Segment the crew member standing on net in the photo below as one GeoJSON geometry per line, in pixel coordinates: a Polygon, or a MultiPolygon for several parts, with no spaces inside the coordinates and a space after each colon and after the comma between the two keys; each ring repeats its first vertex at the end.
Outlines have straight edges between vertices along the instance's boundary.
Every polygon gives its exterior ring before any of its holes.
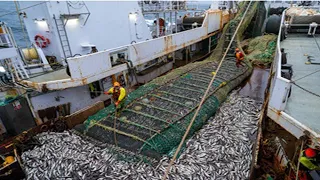
{"type": "Polygon", "coordinates": [[[243,66],[242,61],[244,60],[244,56],[243,53],[238,49],[240,48],[236,48],[236,54],[235,52],[236,60],[236,66],[239,68],[240,65],[243,66]]]}
{"type": "Polygon", "coordinates": [[[109,89],[109,91],[103,93],[108,95],[112,94],[112,98],[114,103],[116,107],[116,117],[119,117],[121,112],[124,107],[125,98],[126,96],[126,92],[125,88],[121,87],[120,83],[118,82],[114,82],[113,87],[109,89]]]}

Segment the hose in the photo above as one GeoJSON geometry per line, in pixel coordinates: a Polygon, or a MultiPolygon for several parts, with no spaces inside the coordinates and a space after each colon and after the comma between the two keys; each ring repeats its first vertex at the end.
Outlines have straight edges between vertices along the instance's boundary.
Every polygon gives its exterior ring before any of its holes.
{"type": "MultiPolygon", "coordinates": [[[[135,69],[133,65],[133,62],[130,60],[120,60],[120,62],[125,63],[127,64],[128,70],[129,73],[131,77],[131,79],[132,83],[134,79],[133,79],[132,75],[135,76],[136,81],[139,81],[137,79],[137,75],[135,69]]],[[[131,86],[131,83],[130,84],[131,86]]]]}
{"type": "Polygon", "coordinates": [[[136,70],[133,65],[133,62],[131,60],[127,60],[129,63],[130,61],[131,69],[135,77],[136,81],[137,83],[138,81],[136,70]]]}

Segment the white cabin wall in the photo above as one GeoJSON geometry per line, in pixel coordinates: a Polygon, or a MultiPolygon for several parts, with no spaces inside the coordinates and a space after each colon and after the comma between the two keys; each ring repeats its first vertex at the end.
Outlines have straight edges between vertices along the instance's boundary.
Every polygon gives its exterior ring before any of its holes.
{"type": "MultiPolygon", "coordinates": [[[[115,1],[99,2],[89,1],[85,1],[89,11],[91,13],[87,23],[83,26],[85,20],[87,15],[83,14],[79,17],[78,21],[69,22],[69,20],[66,25],[66,29],[71,49],[73,55],[78,54],[84,55],[90,52],[92,48],[84,48],[80,45],[87,44],[96,45],[97,49],[100,51],[121,46],[135,42],[145,41],[147,39],[152,39],[151,35],[137,2],[133,1],[123,1],[119,2],[115,1]],[[129,18],[129,13],[137,13],[137,18],[129,18]],[[137,27],[134,26],[135,22],[137,23],[137,27]],[[138,37],[135,35],[138,31],[138,37]]],[[[33,38],[37,33],[50,36],[49,38],[52,42],[48,48],[43,48],[46,55],[51,52],[57,51],[57,49],[61,50],[60,43],[56,27],[53,18],[53,13],[58,19],[61,14],[68,14],[67,7],[67,2],[63,1],[58,2],[56,1],[51,1],[41,5],[25,10],[28,16],[25,20],[29,36],[31,41],[34,41],[33,38]],[[47,20],[51,32],[44,32],[39,30],[39,29],[32,20],[37,17],[41,19],[40,14],[48,14],[48,17],[43,17],[51,20],[47,20]]],[[[40,2],[20,2],[21,8],[40,2]]],[[[76,10],[72,9],[71,13],[81,13],[86,12],[83,7],[77,12],[76,10]]],[[[57,57],[61,57],[63,53],[55,53],[57,57]]]]}
{"type": "Polygon", "coordinates": [[[214,10],[219,8],[219,1],[213,1],[210,6],[210,9],[214,9],[214,10]]]}
{"type": "MultiPolygon", "coordinates": [[[[35,35],[39,34],[42,35],[50,40],[50,44],[46,48],[42,48],[42,50],[46,56],[56,56],[58,60],[59,60],[64,57],[63,54],[60,43],[55,24],[53,18],[52,14],[50,15],[47,4],[49,3],[48,1],[48,3],[44,3],[24,10],[22,11],[26,13],[26,18],[23,18],[29,38],[31,42],[35,42],[34,39],[35,35]],[[43,27],[46,23],[40,23],[35,22],[35,19],[41,19],[45,18],[48,26],[48,31],[43,27]]],[[[19,2],[20,8],[23,8],[31,6],[42,2],[34,1],[21,1],[19,2]]]]}
{"type": "Polygon", "coordinates": [[[33,108],[36,114],[37,117],[38,115],[37,111],[39,110],[48,108],[53,106],[57,106],[68,103],[71,103],[70,112],[70,113],[74,113],[75,112],[91,105],[99,101],[104,101],[110,98],[111,97],[102,93],[100,96],[96,97],[93,99],[91,99],[88,85],[84,86],[81,86],[73,88],[69,88],[64,90],[47,93],[41,95],[35,96],[30,98],[33,108]],[[54,97],[61,96],[65,98],[60,98],[60,101],[56,101],[54,97]]]}

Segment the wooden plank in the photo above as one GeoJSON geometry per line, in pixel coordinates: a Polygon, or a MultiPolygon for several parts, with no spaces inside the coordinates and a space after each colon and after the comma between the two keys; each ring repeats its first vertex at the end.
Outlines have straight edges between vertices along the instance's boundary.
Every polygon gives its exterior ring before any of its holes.
{"type": "Polygon", "coordinates": [[[100,101],[88,107],[78,111],[70,115],[66,116],[66,120],[65,120],[67,125],[70,129],[79,124],[83,123],[88,117],[93,115],[97,113],[100,110],[104,108],[104,102],[102,101],[100,101]]]}

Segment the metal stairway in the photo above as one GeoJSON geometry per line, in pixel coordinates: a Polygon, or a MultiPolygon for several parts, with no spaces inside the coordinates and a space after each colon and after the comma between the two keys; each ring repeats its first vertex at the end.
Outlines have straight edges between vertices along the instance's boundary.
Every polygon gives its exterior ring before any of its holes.
{"type": "Polygon", "coordinates": [[[19,61],[12,61],[8,63],[11,64],[11,67],[14,73],[14,75],[17,80],[28,79],[29,77],[29,76],[25,68],[24,69],[24,65],[19,61]]]}
{"type": "Polygon", "coordinates": [[[60,42],[62,50],[63,50],[63,54],[65,59],[72,56],[72,54],[71,50],[70,45],[67,34],[65,27],[65,25],[62,18],[57,19],[54,14],[54,16],[53,17],[55,21],[56,26],[59,37],[60,42]]]}

